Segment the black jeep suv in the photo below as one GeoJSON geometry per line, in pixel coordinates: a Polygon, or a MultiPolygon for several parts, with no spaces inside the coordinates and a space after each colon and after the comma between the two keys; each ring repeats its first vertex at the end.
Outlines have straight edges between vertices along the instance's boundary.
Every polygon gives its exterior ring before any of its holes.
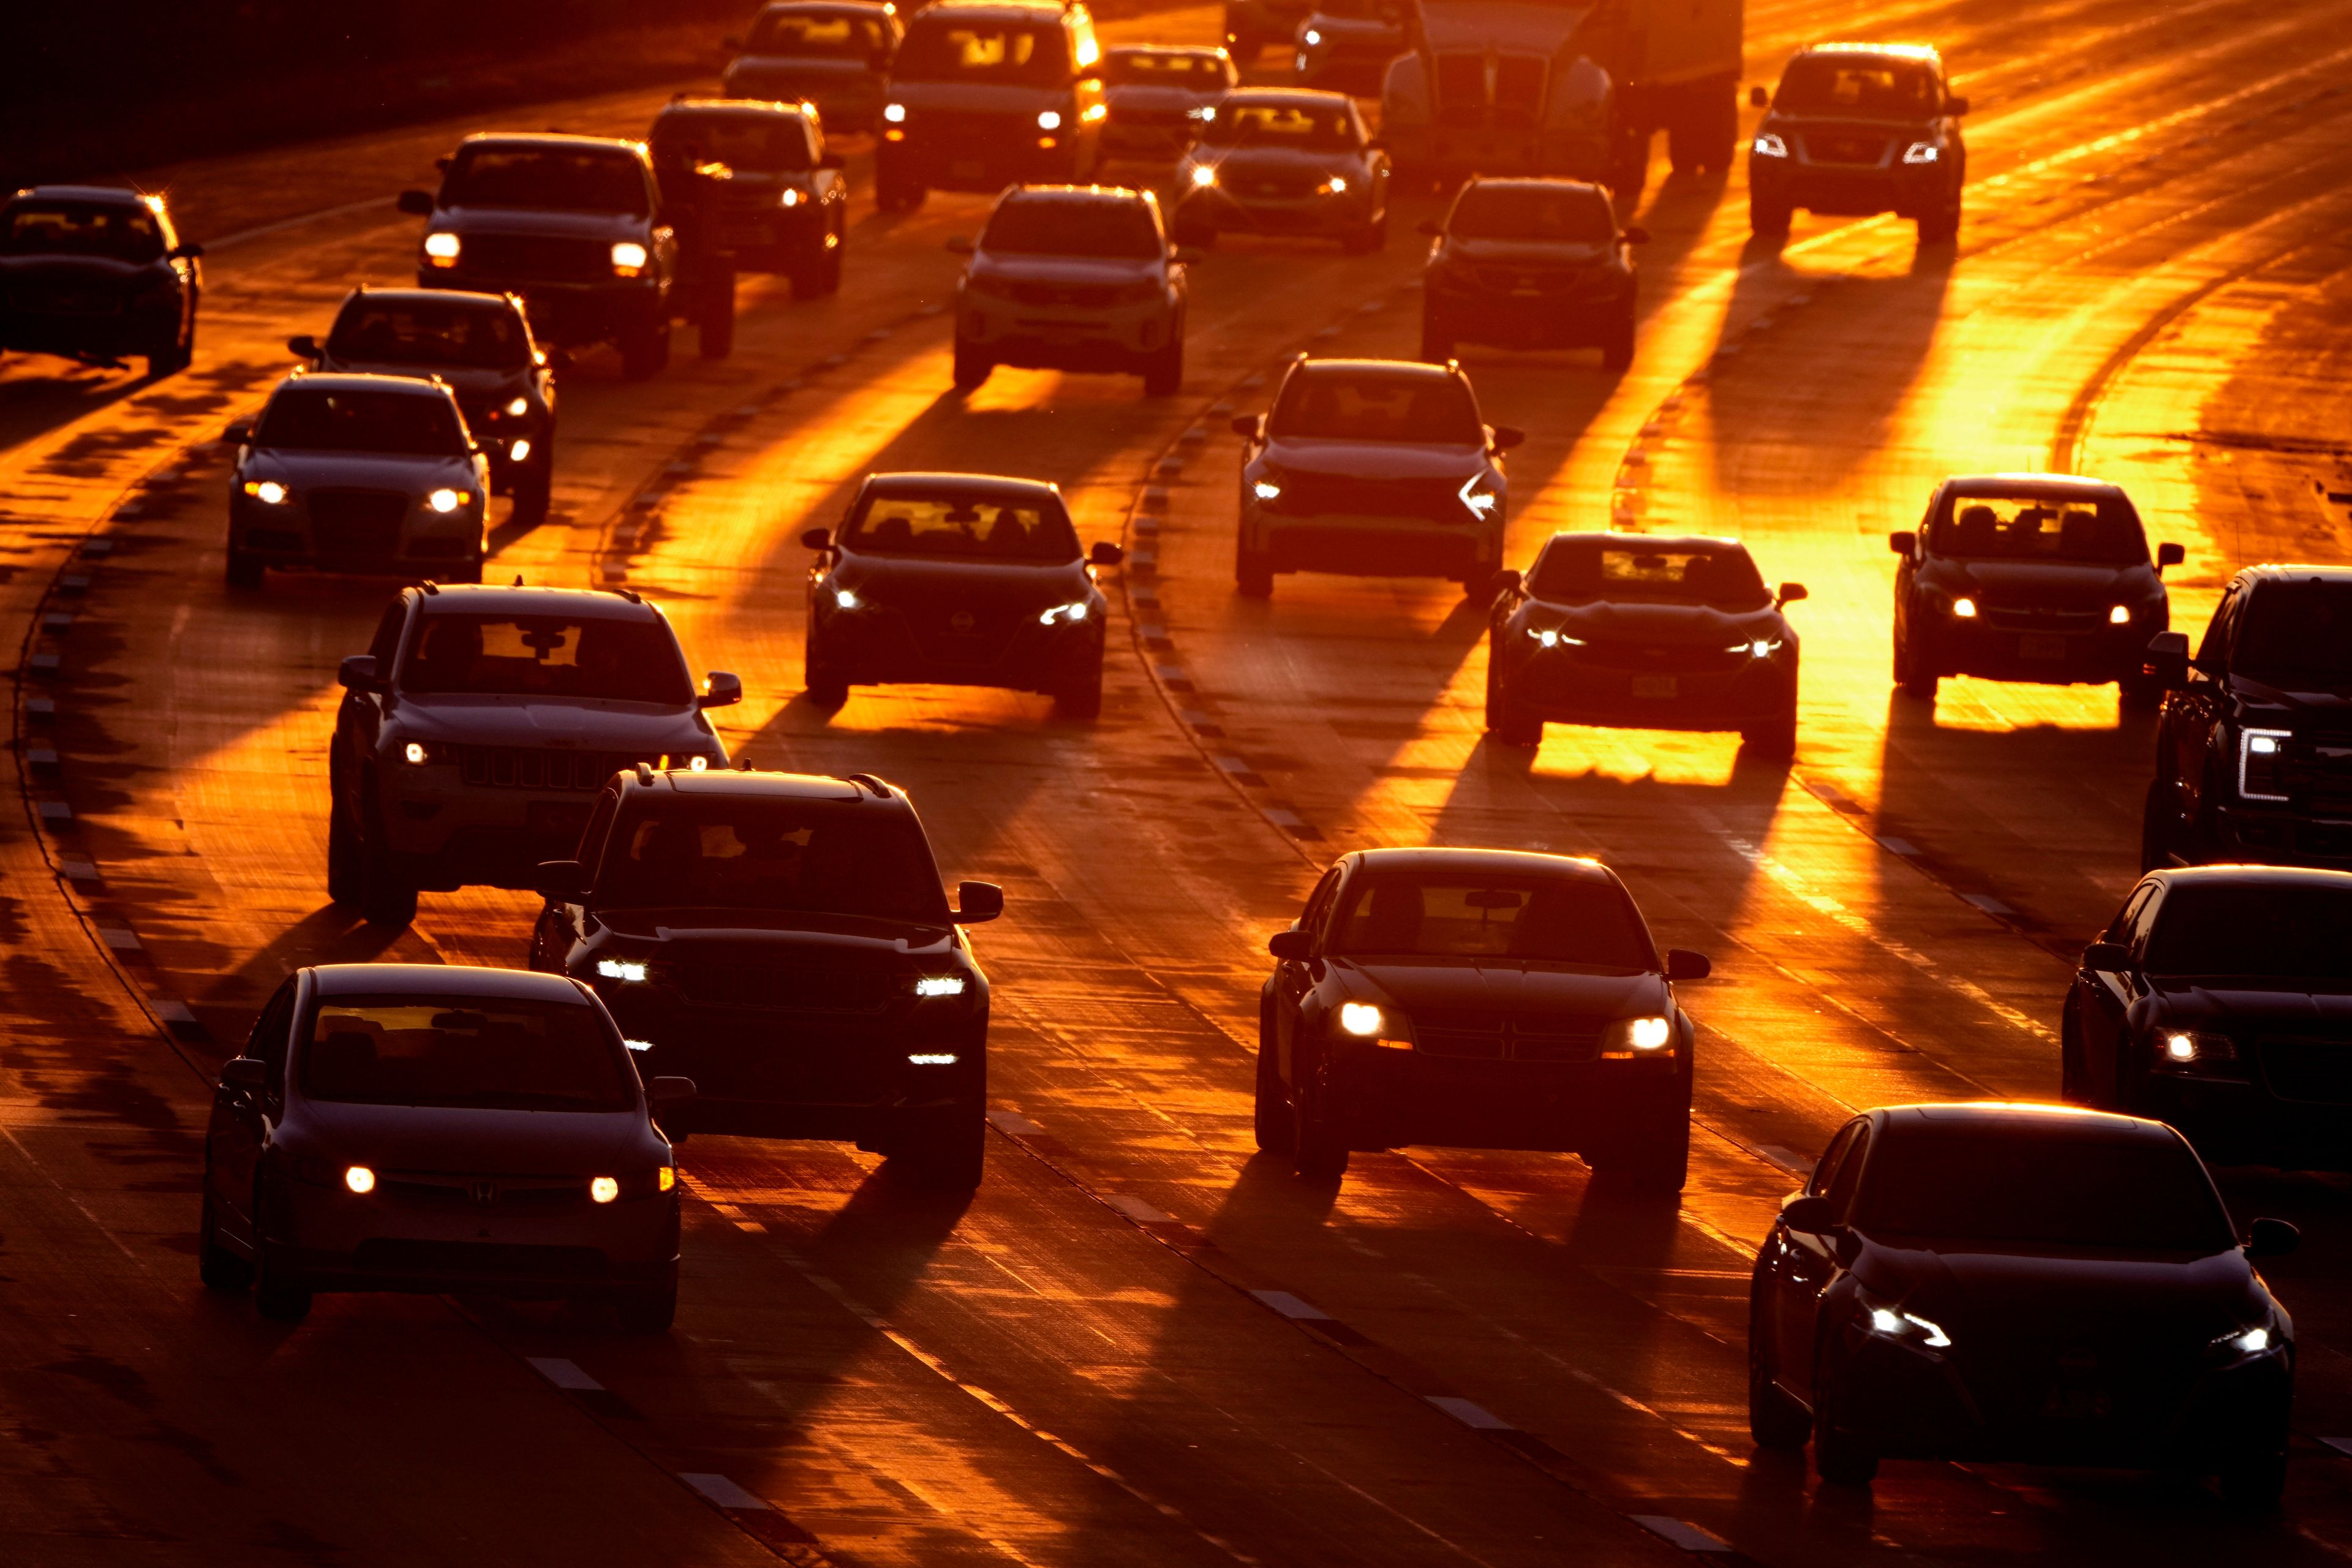
{"type": "Polygon", "coordinates": [[[618,774],[599,796],[574,859],[541,867],[546,905],[532,938],[531,967],[572,975],[604,1000],[646,1075],[688,1075],[698,1087],[693,1106],[665,1116],[681,1131],[852,1140],[939,1185],[967,1190],[979,1184],[983,1151],[989,985],[961,928],[1001,914],[1003,892],[992,883],[961,882],[955,910],[945,900],[930,847],[908,797],[877,778],[640,768],[618,774]]]}
{"type": "Polygon", "coordinates": [[[1750,144],[1750,228],[1759,235],[1786,234],[1795,207],[1823,214],[1867,216],[1889,211],[1914,221],[1922,245],[1953,240],[1961,222],[1967,155],[1958,122],[1969,102],[1950,91],[1941,57],[1925,46],[1837,43],[1810,47],[1792,57],[1774,93],[1751,89],[1751,104],[1769,109],[1750,144]]]}

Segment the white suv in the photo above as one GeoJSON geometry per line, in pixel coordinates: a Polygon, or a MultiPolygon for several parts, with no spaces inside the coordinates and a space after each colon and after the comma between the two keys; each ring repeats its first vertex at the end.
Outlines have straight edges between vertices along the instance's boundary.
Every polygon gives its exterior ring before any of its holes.
{"type": "Polygon", "coordinates": [[[469,884],[533,888],[541,862],[573,857],[597,793],[615,773],[640,765],[700,771],[726,766],[727,752],[703,710],[742,700],[737,676],[712,670],[698,695],[667,617],[634,593],[517,587],[446,587],[429,584],[405,590],[384,613],[368,652],[343,658],[338,679],[345,689],[330,757],[329,896],[378,924],[401,925],[414,918],[419,889],[447,890],[469,884]]]}
{"type": "Polygon", "coordinates": [[[953,380],[961,392],[978,388],[997,365],[1140,374],[1149,396],[1173,395],[1181,387],[1188,285],[1184,262],[1170,246],[1155,195],[1121,187],[1036,185],[1013,187],[1001,195],[978,242],[958,239],[950,247],[971,257],[958,289],[953,380]]]}

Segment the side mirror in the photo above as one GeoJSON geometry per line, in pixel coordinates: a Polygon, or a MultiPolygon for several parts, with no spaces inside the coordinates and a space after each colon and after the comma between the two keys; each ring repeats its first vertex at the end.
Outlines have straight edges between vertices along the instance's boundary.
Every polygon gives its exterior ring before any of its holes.
{"type": "Polygon", "coordinates": [[[804,531],[801,536],[801,544],[813,551],[824,552],[832,550],[831,531],[822,527],[814,527],[804,531]]]}
{"type": "Polygon", "coordinates": [[[732,672],[714,670],[708,672],[705,692],[698,697],[696,706],[701,710],[740,704],[743,699],[743,687],[740,677],[732,672]]]}
{"type": "Polygon", "coordinates": [[[224,430],[223,440],[230,444],[240,446],[251,445],[252,439],[252,427],[250,424],[240,422],[229,426],[224,430]]]}
{"type": "Polygon", "coordinates": [[[822,170],[840,171],[845,167],[845,160],[842,154],[828,151],[819,156],[816,166],[822,170]]]}
{"type": "Polygon", "coordinates": [[[681,1106],[698,1098],[698,1089],[691,1078],[680,1076],[656,1076],[647,1087],[648,1099],[656,1108],[681,1106]]]}
{"type": "Polygon", "coordinates": [[[411,216],[430,216],[434,210],[434,198],[431,193],[413,189],[401,192],[396,199],[396,210],[411,216]]]}
{"type": "Polygon", "coordinates": [[[1711,961],[1706,955],[1691,950],[1669,949],[1665,955],[1665,977],[1671,981],[1692,981],[1704,980],[1711,974],[1711,961]]]}
{"type": "Polygon", "coordinates": [[[2102,940],[2087,944],[2082,957],[2082,967],[2099,973],[2118,973],[2130,970],[2134,965],[2129,948],[2124,944],[2102,940]]]}
{"type": "Polygon", "coordinates": [[[1761,109],[1769,107],[1769,94],[1767,89],[1761,86],[1753,86],[1748,89],[1748,101],[1751,107],[1761,109]]]}
{"type": "Polygon", "coordinates": [[[1237,415],[1233,417],[1230,423],[1232,430],[1246,439],[1255,439],[1260,436],[1262,416],[1255,415],[1237,415]]]}
{"type": "Polygon", "coordinates": [[[2188,685],[2189,645],[2186,633],[2167,631],[2156,634],[2149,641],[2144,658],[2143,674],[2154,678],[2165,690],[2178,690],[2188,685]]]}
{"type": "Polygon", "coordinates": [[[970,925],[995,920],[1002,915],[1004,906],[1003,889],[995,884],[968,880],[958,883],[958,910],[953,918],[956,924],[970,925]]]}
{"type": "Polygon", "coordinates": [[[322,351],[315,337],[310,334],[299,334],[289,338],[286,342],[289,353],[299,358],[316,360],[322,357],[322,351]]]}
{"type": "Polygon", "coordinates": [[[1802,583],[1784,582],[1779,587],[1777,597],[1780,604],[1783,605],[1805,600],[1810,597],[1809,591],[1802,583]]]}
{"type": "Polygon", "coordinates": [[[573,902],[579,900],[585,893],[585,871],[582,863],[572,858],[540,863],[534,883],[535,890],[542,897],[553,902],[573,902]]]}
{"type": "Polygon", "coordinates": [[[2256,1258],[2284,1257],[2297,1250],[2300,1240],[2300,1229],[2290,1222],[2273,1218],[2256,1218],[2251,1223],[2246,1249],[2248,1257],[2256,1258]]]}
{"type": "Polygon", "coordinates": [[[193,242],[180,244],[167,253],[167,259],[196,259],[204,256],[205,248],[203,244],[193,242]]]}
{"type": "Polygon", "coordinates": [[[951,253],[969,256],[975,252],[976,245],[972,237],[966,236],[956,236],[949,238],[945,243],[945,248],[951,253]]]}
{"type": "Polygon", "coordinates": [[[2185,560],[2185,547],[2178,542],[2168,542],[2159,544],[2155,561],[2159,571],[2167,567],[2182,563],[2185,560]]]}
{"type": "Polygon", "coordinates": [[[1621,233],[1623,242],[1630,245],[1645,245],[1651,241],[1652,236],[1646,228],[1640,226],[1629,226],[1621,233]]]}
{"type": "MultiPolygon", "coordinates": [[[[267,1087],[268,1066],[259,1058],[238,1057],[224,1062],[220,1073],[221,1086],[253,1092],[258,1092],[267,1087]]],[[[2256,1221],[2256,1226],[2279,1222],[2256,1221]]]]}
{"type": "Polygon", "coordinates": [[[1497,599],[1518,589],[1523,580],[1521,573],[1515,569],[1498,570],[1489,580],[1488,586],[1490,599],[1497,599]]]}
{"type": "Polygon", "coordinates": [[[1497,426],[1493,427],[1492,447],[1496,452],[1504,452],[1521,445],[1527,437],[1525,432],[1517,427],[1507,426],[1497,426]]]}
{"type": "Polygon", "coordinates": [[[447,155],[435,157],[434,165],[437,171],[446,174],[449,169],[453,160],[447,155]]]}
{"type": "Polygon", "coordinates": [[[1825,1194],[1801,1194],[1785,1203],[1780,1212],[1781,1222],[1791,1231],[1810,1235],[1832,1235],[1843,1230],[1834,1205],[1825,1194]]]}
{"type": "Polygon", "coordinates": [[[349,655],[341,660],[338,674],[339,684],[350,690],[373,692],[383,689],[376,657],[371,654],[349,655]]]}
{"type": "Polygon", "coordinates": [[[1946,111],[1948,115],[1956,117],[1964,116],[1969,112],[1969,100],[1963,95],[1948,95],[1946,101],[1946,111]]]}
{"type": "Polygon", "coordinates": [[[1268,951],[1276,958],[1287,962],[1305,961],[1311,956],[1312,940],[1310,933],[1297,929],[1291,929],[1273,933],[1268,942],[1268,951]]]}
{"type": "Polygon", "coordinates": [[[1916,531],[1894,531],[1888,534],[1888,546],[1892,552],[1908,557],[1916,555],[1917,550],[1917,535],[1916,531]]]}
{"type": "Polygon", "coordinates": [[[1125,558],[1123,549],[1116,543],[1107,541],[1098,541],[1090,547],[1087,557],[1088,564],[1098,567],[1114,567],[1119,565],[1125,558]]]}
{"type": "Polygon", "coordinates": [[[1423,219],[1416,226],[1416,231],[1423,235],[1433,237],[1443,237],[1444,231],[1442,224],[1433,219],[1423,219]]]}

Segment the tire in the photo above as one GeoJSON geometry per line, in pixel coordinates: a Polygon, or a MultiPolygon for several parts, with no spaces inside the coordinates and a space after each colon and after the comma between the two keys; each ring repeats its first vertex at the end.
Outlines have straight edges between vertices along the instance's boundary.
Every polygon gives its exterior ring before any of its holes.
{"type": "Polygon", "coordinates": [[[1749,219],[1751,233],[1760,237],[1783,237],[1789,233],[1794,211],[1790,203],[1769,199],[1751,190],[1749,203],[1749,219]]]}
{"type": "Polygon", "coordinates": [[[1289,1155],[1295,1147],[1297,1131],[1293,1109],[1278,1075],[1270,1032],[1262,1020],[1260,1046],[1257,1052],[1254,1104],[1254,1132],[1256,1147],[1265,1153],[1289,1155]]]}
{"type": "Polygon", "coordinates": [[[1636,342],[1636,319],[1630,306],[1621,319],[1612,323],[1610,331],[1601,347],[1601,363],[1603,369],[1612,372],[1622,372],[1629,369],[1634,356],[1636,342]]]}
{"type": "Polygon", "coordinates": [[[842,279],[843,253],[845,249],[845,235],[835,231],[835,244],[792,272],[792,289],[795,299],[808,299],[826,296],[838,292],[842,279]]]}
{"type": "Polygon", "coordinates": [[[205,1288],[216,1290],[244,1290],[253,1283],[252,1265],[218,1244],[215,1207],[209,1188],[211,1177],[209,1170],[205,1175],[206,1188],[200,1208],[198,1244],[199,1278],[205,1288]]]}
{"type": "Polygon", "coordinates": [[[1294,1128],[1291,1152],[1293,1170],[1302,1179],[1319,1182],[1335,1182],[1343,1177],[1349,1163],[1349,1149],[1318,1107],[1319,1095],[1306,1082],[1291,1097],[1294,1128]]]}
{"type": "Polygon", "coordinates": [[[1791,761],[1796,753],[1798,734],[1798,717],[1793,709],[1787,713],[1753,726],[1744,727],[1740,731],[1744,746],[1759,757],[1777,762],[1791,761]]]}
{"type": "Polygon", "coordinates": [[[192,353],[186,347],[175,346],[162,353],[146,355],[147,372],[149,379],[158,379],[183,372],[187,369],[192,362],[192,353]]]}
{"type": "Polygon", "coordinates": [[[1263,599],[1272,597],[1274,574],[1269,557],[1264,553],[1246,551],[1237,546],[1235,560],[1235,590],[1243,597],[1263,599]]]}
{"type": "Polygon", "coordinates": [[[1584,1154],[1596,1177],[1624,1191],[1649,1194],[1679,1193],[1686,1184],[1689,1145],[1689,1119],[1686,1111],[1680,1116],[1678,1128],[1658,1130],[1650,1137],[1642,1137],[1638,1131],[1622,1133],[1609,1143],[1584,1154]]]}
{"type": "Polygon", "coordinates": [[[362,852],[359,835],[339,796],[331,801],[327,858],[327,888],[331,902],[346,907],[356,907],[362,900],[363,890],[362,852]]]}
{"type": "Polygon", "coordinates": [[[1420,358],[1426,363],[1443,364],[1456,358],[1455,340],[1433,309],[1425,305],[1423,319],[1420,358]]]}
{"type": "Polygon", "coordinates": [[[1786,1452],[1801,1452],[1811,1433],[1811,1420],[1797,1401],[1779,1387],[1759,1347],[1759,1327],[1752,1311],[1749,1328],[1748,1397],[1749,1431],[1753,1441],[1759,1448],[1786,1452]]]}
{"type": "Polygon", "coordinates": [[[1384,211],[1381,216],[1347,237],[1342,243],[1343,249],[1347,254],[1359,255],[1376,254],[1386,248],[1387,239],[1387,216],[1384,211]]]}
{"type": "Polygon", "coordinates": [[[666,320],[652,326],[633,331],[621,343],[625,376],[631,381],[646,381],[665,369],[668,362],[670,347],[670,327],[666,320]]]}
{"type": "Polygon", "coordinates": [[[1895,645],[1894,681],[1906,698],[1932,704],[1936,700],[1940,678],[1934,674],[1921,671],[1920,662],[1906,642],[1899,641],[1895,645]]]}
{"type": "Polygon", "coordinates": [[[2166,692],[2165,687],[2158,681],[2144,676],[2126,676],[2118,681],[2118,703],[2122,710],[2134,713],[2155,713],[2161,710],[2166,692]]]}
{"type": "Polygon", "coordinates": [[[2249,1513],[2270,1513],[2278,1508],[2284,1494],[2287,1459],[2284,1432],[2274,1439],[2233,1457],[2216,1475],[2221,1499],[2233,1509],[2249,1513]]]}
{"type": "Polygon", "coordinates": [[[1164,397],[1175,395],[1181,391],[1184,370],[1183,321],[1181,315],[1174,322],[1171,342],[1150,357],[1143,371],[1143,386],[1147,397],[1164,397]]]}
{"type": "Polygon", "coordinates": [[[724,360],[731,356],[736,319],[735,276],[731,269],[719,268],[705,287],[705,298],[697,321],[698,357],[706,361],[724,360]]]}
{"type": "Polygon", "coordinates": [[[1835,1426],[1817,1388],[1812,1431],[1815,1469],[1823,1481],[1839,1486],[1867,1487],[1876,1474],[1880,1458],[1874,1447],[1863,1437],[1835,1426]]]}
{"type": "Polygon", "coordinates": [[[1916,242],[1922,246],[1952,242],[1957,238],[1962,218],[1961,200],[1956,192],[1949,204],[1931,214],[1923,215],[1916,220],[1916,242]]]}
{"type": "Polygon", "coordinates": [[[624,1334],[648,1336],[669,1332],[675,1319],[678,1291],[677,1279],[674,1275],[665,1286],[631,1293],[617,1299],[614,1304],[617,1325],[624,1334]]]}
{"type": "Polygon", "coordinates": [[[987,1126],[983,1113],[975,1106],[961,1114],[953,1124],[922,1144],[899,1146],[891,1162],[923,1187],[966,1194],[977,1189],[982,1180],[987,1126]]]}
{"type": "Polygon", "coordinates": [[[227,548],[224,575],[226,585],[233,589],[249,590],[262,586],[266,570],[263,563],[232,544],[227,548]]]}
{"type": "Polygon", "coordinates": [[[1511,700],[1506,685],[1497,675],[1491,640],[1486,682],[1485,711],[1486,730],[1499,745],[1531,749],[1540,746],[1543,734],[1543,721],[1527,716],[1511,700]]]}
{"type": "Polygon", "coordinates": [[[1103,658],[1098,652],[1083,672],[1057,689],[1055,694],[1055,710],[1061,717],[1090,722],[1099,717],[1102,704],[1103,684],[1103,658]]]}
{"type": "Polygon", "coordinates": [[[952,381],[956,391],[967,394],[976,390],[987,382],[994,368],[994,363],[975,348],[969,347],[959,338],[953,349],[952,381]]]}
{"type": "Polygon", "coordinates": [[[517,475],[512,493],[512,505],[508,521],[509,526],[525,529],[536,528],[546,520],[551,501],[551,462],[535,462],[517,475]]]}
{"type": "Polygon", "coordinates": [[[2173,859],[2177,826],[2167,799],[2166,780],[2160,775],[2151,782],[2144,800],[2140,858],[2142,873],[2171,865],[2173,859]]]}
{"type": "Polygon", "coordinates": [[[384,844],[380,817],[374,825],[376,830],[362,836],[360,909],[362,917],[369,924],[397,929],[414,921],[417,907],[417,889],[401,874],[393,852],[384,844]]]}
{"type": "Polygon", "coordinates": [[[312,1303],[312,1291],[307,1281],[287,1272],[278,1248],[271,1245],[267,1237],[265,1189],[257,1186],[254,1211],[256,1237],[253,1291],[256,1309],[259,1315],[275,1322],[298,1323],[306,1316],[312,1303]]]}

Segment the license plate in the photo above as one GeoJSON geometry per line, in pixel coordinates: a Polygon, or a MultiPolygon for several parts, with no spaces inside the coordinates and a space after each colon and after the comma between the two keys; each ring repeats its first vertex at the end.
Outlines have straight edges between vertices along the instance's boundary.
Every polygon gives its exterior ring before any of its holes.
{"type": "Polygon", "coordinates": [[[2067,638],[2062,635],[2043,634],[2029,634],[2020,637],[2020,657],[2029,659],[2044,660],[2063,659],[2067,655],[2067,638]]]}
{"type": "Polygon", "coordinates": [[[952,160],[950,164],[950,177],[958,180],[976,180],[984,176],[986,165],[982,160],[952,160]]]}
{"type": "Polygon", "coordinates": [[[1678,696],[1678,678],[1671,675],[1638,675],[1632,678],[1632,695],[1636,698],[1654,699],[1671,699],[1678,696]]]}
{"type": "Polygon", "coordinates": [[[2112,1413],[2111,1395],[2105,1391],[2083,1387],[2063,1386],[2051,1390],[2042,1411],[2046,1418],[2063,1421],[2098,1421],[2109,1418],[2112,1413]]]}

